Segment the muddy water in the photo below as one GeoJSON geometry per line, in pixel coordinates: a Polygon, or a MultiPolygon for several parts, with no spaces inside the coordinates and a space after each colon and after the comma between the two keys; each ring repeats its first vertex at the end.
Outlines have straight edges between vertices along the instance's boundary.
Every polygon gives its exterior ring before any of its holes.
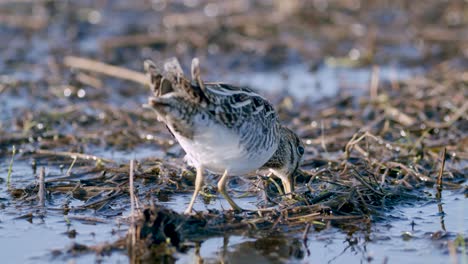
{"type": "MultiPolygon", "coordinates": [[[[206,263],[216,263],[224,259],[234,263],[254,262],[259,263],[280,263],[284,262],[299,263],[382,263],[386,259],[392,263],[448,263],[450,259],[447,248],[447,240],[454,240],[458,234],[466,235],[468,231],[467,225],[468,217],[466,202],[459,191],[447,191],[443,192],[441,203],[443,212],[439,213],[439,204],[433,197],[434,192],[429,191],[425,200],[399,206],[388,212],[382,220],[376,222],[366,229],[350,233],[332,227],[319,232],[310,231],[307,242],[303,242],[301,230],[289,233],[270,233],[253,234],[247,231],[240,234],[209,238],[200,245],[199,249],[193,249],[185,254],[177,254],[177,263],[191,263],[202,258],[206,263]]],[[[125,252],[115,252],[108,256],[97,256],[93,253],[74,256],[66,252],[74,243],[93,245],[116,240],[124,236],[127,228],[123,220],[129,213],[122,201],[114,205],[121,215],[112,217],[104,216],[101,212],[89,210],[64,216],[61,210],[53,208],[59,207],[64,197],[55,197],[43,215],[37,207],[21,205],[12,200],[3,182],[0,188],[0,200],[2,207],[0,217],[0,244],[2,259],[6,263],[37,263],[60,262],[74,260],[78,263],[101,260],[105,263],[128,263],[128,258],[125,252]],[[87,221],[82,217],[92,217],[87,221]],[[31,212],[33,217],[27,216],[31,212]]],[[[26,185],[35,180],[28,164],[23,161],[15,162],[13,178],[16,186],[26,185]]],[[[161,204],[181,213],[189,202],[190,194],[172,195],[161,204]]],[[[216,199],[205,205],[200,199],[194,209],[199,210],[230,208],[223,199],[216,199]]],[[[258,201],[257,197],[236,198],[244,208],[255,208],[258,201]]],[[[83,202],[72,199],[71,206],[79,206],[83,202]]],[[[1,178],[5,180],[6,171],[3,167],[0,172],[1,178]]],[[[48,173],[61,173],[57,170],[48,173]]]]}
{"type": "Polygon", "coordinates": [[[438,212],[437,202],[429,202],[398,208],[387,217],[390,219],[374,224],[367,232],[357,232],[351,235],[333,228],[308,235],[308,240],[305,244],[302,239],[302,234],[267,234],[263,236],[228,236],[208,239],[201,245],[199,254],[195,254],[195,250],[180,256],[180,263],[189,263],[197,259],[201,258],[209,263],[219,262],[223,258],[229,260],[233,263],[280,263],[284,261],[294,263],[383,263],[386,259],[391,263],[448,263],[450,259],[447,250],[446,239],[454,239],[457,234],[466,234],[468,229],[465,223],[468,221],[468,215],[465,201],[453,193],[447,192],[443,199],[445,216],[443,218],[446,232],[443,238],[437,239],[437,233],[443,230],[441,223],[441,216],[438,212]]]}

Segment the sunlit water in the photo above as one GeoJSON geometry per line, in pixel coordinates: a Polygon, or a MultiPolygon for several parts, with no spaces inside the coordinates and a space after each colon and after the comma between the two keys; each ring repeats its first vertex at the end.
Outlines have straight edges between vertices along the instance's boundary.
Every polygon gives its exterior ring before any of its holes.
{"type": "MultiPolygon", "coordinates": [[[[373,73],[370,68],[353,68],[329,65],[325,64],[312,73],[307,64],[297,64],[270,71],[256,72],[252,73],[232,74],[224,76],[227,81],[255,88],[261,93],[273,93],[288,94],[300,100],[315,101],[328,97],[336,96],[339,93],[345,93],[357,95],[368,93],[371,79],[373,73]]],[[[422,71],[416,68],[412,69],[401,68],[392,66],[379,67],[378,75],[379,81],[397,81],[407,79],[409,76],[418,74],[422,71]]]]}
{"type": "MultiPolygon", "coordinates": [[[[468,217],[465,199],[459,191],[443,191],[442,204],[443,214],[439,213],[439,207],[431,192],[424,200],[410,205],[401,205],[388,212],[388,219],[372,224],[369,230],[358,231],[351,235],[332,227],[319,232],[310,231],[307,243],[303,243],[301,232],[284,234],[277,232],[252,236],[247,230],[244,235],[240,234],[209,238],[203,242],[199,250],[192,249],[187,254],[177,254],[177,263],[190,263],[202,259],[207,263],[218,263],[222,258],[232,263],[278,263],[282,262],[299,263],[365,263],[369,261],[373,263],[382,263],[386,259],[392,263],[448,263],[450,259],[446,240],[454,240],[457,234],[468,235],[468,217]],[[432,234],[445,230],[447,234],[439,239],[434,239],[432,234]]],[[[74,243],[89,245],[96,245],[103,242],[111,242],[123,237],[127,228],[123,221],[129,213],[128,209],[124,210],[121,216],[107,217],[90,210],[80,213],[72,213],[68,216],[64,216],[61,210],[52,210],[61,204],[48,204],[49,208],[41,218],[37,207],[31,206],[20,206],[11,200],[4,181],[0,186],[0,202],[3,206],[0,212],[0,252],[5,263],[40,263],[68,261],[72,259],[79,263],[87,263],[98,260],[108,263],[128,263],[126,252],[115,252],[109,256],[97,256],[93,253],[75,256],[68,254],[67,249],[74,243]],[[74,216],[96,217],[105,223],[75,219],[74,216]],[[23,216],[30,212],[34,214],[32,221],[23,216]],[[70,230],[76,230],[76,236],[69,236],[70,230]]],[[[15,165],[13,180],[15,186],[24,186],[35,181],[31,168],[23,161],[18,161],[15,165]]],[[[178,212],[182,212],[188,204],[191,194],[171,195],[169,201],[159,203],[178,212]]],[[[195,206],[195,210],[221,209],[230,207],[223,198],[212,200],[209,204],[205,204],[199,199],[195,206]]],[[[259,201],[257,197],[235,198],[243,208],[254,209],[259,201]]],[[[6,168],[1,167],[0,176],[6,181],[6,168]]],[[[71,205],[77,206],[84,203],[75,199],[71,205]]],[[[60,174],[59,170],[50,173],[60,174]]]]}

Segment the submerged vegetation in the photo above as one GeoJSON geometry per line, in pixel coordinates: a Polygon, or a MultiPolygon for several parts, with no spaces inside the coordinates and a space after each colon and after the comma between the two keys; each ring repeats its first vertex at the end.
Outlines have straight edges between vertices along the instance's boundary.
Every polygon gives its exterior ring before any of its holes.
{"type": "MultiPolygon", "coordinates": [[[[385,220],[397,206],[414,204],[421,200],[437,202],[441,221],[441,232],[432,234],[432,239],[445,238],[449,257],[466,256],[467,234],[447,234],[444,224],[444,206],[441,199],[448,190],[455,192],[464,200],[467,194],[466,181],[468,158],[468,87],[466,34],[468,6],[464,1],[426,1],[416,2],[358,1],[210,1],[134,1],[115,1],[111,4],[64,1],[10,2],[0,3],[1,18],[7,26],[0,26],[0,35],[13,37],[12,41],[1,40],[0,80],[0,158],[2,165],[0,183],[0,209],[19,208],[16,217],[29,220],[59,215],[69,225],[75,221],[90,223],[116,223],[125,226],[123,237],[106,243],[86,244],[74,243],[70,248],[53,251],[53,255],[80,255],[94,251],[100,256],[124,250],[133,262],[160,261],[172,262],[182,253],[199,246],[205,239],[230,234],[270,234],[283,233],[295,239],[288,243],[288,257],[302,259],[305,253],[301,247],[308,242],[308,233],[333,228],[353,233],[385,220]],[[230,190],[243,197],[256,197],[255,209],[240,213],[218,209],[200,210],[192,216],[183,215],[163,204],[177,196],[193,192],[195,171],[183,162],[183,151],[152,112],[141,108],[150,92],[144,87],[145,77],[141,72],[143,57],[161,59],[175,55],[185,62],[195,55],[201,57],[205,77],[214,81],[224,81],[216,75],[234,79],[243,74],[264,71],[279,71],[283,65],[306,64],[312,76],[325,67],[340,67],[346,70],[363,67],[371,72],[371,79],[358,87],[341,79],[336,95],[318,100],[312,87],[305,87],[303,98],[292,97],[288,84],[265,84],[273,87],[260,91],[274,103],[283,123],[298,133],[307,147],[301,169],[295,176],[296,190],[293,198],[285,197],[275,179],[262,175],[235,176],[230,179],[230,190]],[[405,78],[398,78],[399,68],[413,69],[419,73],[405,78]],[[397,64],[389,79],[382,73],[388,64],[397,64]],[[274,85],[286,89],[272,91],[274,85]],[[115,15],[124,9],[127,15],[115,15]]],[[[198,203],[211,204],[219,198],[216,194],[216,176],[210,174],[198,203]]],[[[272,237],[267,241],[259,242],[265,251],[273,251],[277,241],[272,237]]],[[[67,235],[73,238],[79,230],[70,230],[67,235]]]]}

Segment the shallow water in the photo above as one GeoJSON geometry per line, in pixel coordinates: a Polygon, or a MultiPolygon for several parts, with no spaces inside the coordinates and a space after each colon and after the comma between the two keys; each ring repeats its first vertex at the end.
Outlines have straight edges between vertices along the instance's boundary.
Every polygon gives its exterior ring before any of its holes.
{"type": "MultiPolygon", "coordinates": [[[[232,263],[256,262],[261,263],[278,263],[282,262],[299,263],[349,263],[364,262],[383,263],[386,258],[391,263],[408,263],[408,259],[413,263],[447,263],[450,259],[447,247],[447,240],[454,240],[457,234],[465,236],[468,232],[467,222],[468,216],[465,199],[459,191],[443,191],[442,204],[444,214],[439,213],[438,204],[429,193],[426,200],[399,206],[387,213],[386,219],[372,224],[367,230],[348,233],[333,227],[317,232],[310,230],[306,244],[302,239],[302,230],[286,233],[277,233],[271,234],[266,231],[259,234],[253,234],[248,231],[244,233],[210,238],[203,242],[198,251],[193,249],[185,254],[177,254],[177,263],[191,263],[197,259],[202,259],[207,263],[215,263],[223,259],[228,260],[232,263]],[[445,228],[446,232],[436,234],[445,228]],[[445,234],[440,238],[435,238],[441,234],[445,234]]],[[[76,256],[64,253],[75,243],[90,245],[96,245],[102,242],[111,242],[123,237],[127,228],[124,220],[129,214],[129,209],[124,209],[121,216],[107,217],[98,212],[89,210],[64,216],[61,210],[52,210],[62,204],[59,196],[53,204],[48,204],[49,208],[42,217],[38,208],[16,204],[9,196],[3,183],[0,188],[0,200],[3,208],[0,215],[0,242],[3,262],[12,263],[43,263],[75,260],[79,263],[86,263],[90,261],[99,260],[105,263],[127,263],[128,258],[125,252],[115,252],[108,256],[97,256],[93,253],[76,256]],[[75,216],[96,218],[100,222],[73,218],[75,216]],[[29,212],[33,212],[34,218],[24,217],[29,212]]],[[[34,181],[31,170],[27,165],[20,161],[15,166],[15,171],[13,180],[16,186],[34,181]]],[[[178,212],[182,212],[188,204],[191,194],[170,195],[169,200],[160,203],[178,212]]],[[[230,208],[223,198],[219,198],[205,205],[199,198],[195,206],[195,210],[200,210],[230,208]]],[[[258,201],[257,197],[234,198],[242,207],[254,209],[258,201]]],[[[76,200],[70,205],[77,206],[84,202],[76,200]]],[[[6,173],[2,168],[0,175],[4,180],[6,173]]]]}
{"type": "MultiPolygon", "coordinates": [[[[303,64],[297,64],[270,71],[247,73],[240,75],[226,76],[228,80],[252,87],[263,93],[271,93],[288,94],[298,99],[312,102],[320,100],[327,97],[335,97],[339,92],[357,95],[361,95],[368,92],[370,82],[372,74],[372,68],[352,68],[340,66],[327,65],[325,64],[315,71],[311,72],[308,66],[303,64]]],[[[421,72],[419,68],[407,68],[388,66],[380,67],[379,75],[380,81],[397,81],[406,79],[421,72]]]]}
{"type": "MultiPolygon", "coordinates": [[[[31,7],[26,0],[17,9],[13,0],[9,7],[0,2],[1,14],[18,13],[23,9],[51,13],[50,24],[41,30],[35,31],[0,24],[0,133],[24,133],[12,122],[16,118],[21,119],[23,112],[59,111],[69,106],[76,106],[90,112],[90,116],[96,115],[89,102],[102,103],[119,108],[138,109],[147,101],[147,91],[135,84],[99,77],[105,84],[100,88],[79,84],[86,95],[81,98],[64,95],[68,84],[75,80],[69,76],[72,71],[59,65],[66,54],[93,58],[141,71],[141,60],[150,57],[156,59],[178,55],[187,70],[191,56],[200,56],[204,80],[219,81],[251,86],[269,98],[286,94],[314,103],[326,97],[333,97],[339,93],[359,95],[368,93],[372,67],[351,67],[336,65],[325,59],[314,68],[317,58],[336,55],[348,57],[357,51],[366,52],[363,33],[352,36],[359,41],[341,40],[333,52],[324,48],[329,39],[314,38],[303,46],[318,50],[309,57],[303,57],[296,51],[285,50],[287,59],[279,65],[268,65],[269,54],[257,53],[251,49],[222,53],[223,34],[220,38],[220,45],[194,48],[183,41],[168,44],[140,45],[105,50],[102,46],[105,41],[113,37],[162,32],[168,28],[160,26],[164,13],[156,12],[158,4],[166,1],[132,1],[134,6],[125,1],[44,1],[51,5],[31,7]],[[3,85],[11,88],[2,90],[3,85]],[[151,2],[152,9],[146,7],[151,2]]],[[[442,199],[443,214],[434,198],[434,192],[430,189],[425,200],[395,206],[386,212],[385,219],[351,233],[332,227],[319,232],[310,230],[306,244],[302,238],[303,229],[286,233],[246,232],[210,238],[203,242],[198,250],[192,248],[187,254],[176,254],[177,263],[192,263],[201,259],[206,263],[218,263],[225,258],[231,263],[255,262],[259,263],[383,263],[387,260],[391,263],[450,263],[447,241],[454,240],[457,234],[468,237],[466,197],[461,191],[444,191],[442,199]]],[[[75,255],[66,251],[75,243],[90,245],[116,241],[125,235],[127,228],[125,220],[129,214],[128,197],[116,200],[107,211],[93,210],[75,211],[64,217],[61,206],[65,203],[77,207],[86,202],[64,194],[55,194],[46,204],[48,210],[42,211],[35,200],[26,202],[13,198],[6,185],[10,145],[0,149],[0,254],[2,263],[87,263],[99,261],[106,263],[129,263],[127,253],[117,251],[105,256],[97,256],[93,253],[75,255]]],[[[382,81],[403,80],[423,72],[422,67],[428,67],[423,56],[436,57],[443,47],[431,47],[418,37],[417,41],[395,42],[375,52],[381,55],[379,76],[382,81]],[[412,66],[400,62],[408,60],[420,60],[412,66]]],[[[85,144],[83,152],[114,160],[121,164],[127,164],[130,159],[142,160],[146,158],[182,159],[180,147],[174,146],[169,149],[171,155],[149,142],[122,150],[117,147],[85,144]]],[[[31,168],[30,159],[17,154],[13,165],[12,186],[19,188],[35,184],[37,180],[31,168]]],[[[181,213],[190,201],[191,193],[169,195],[157,202],[181,213]]],[[[61,162],[41,161],[49,176],[63,176],[72,160],[61,162]]],[[[194,210],[225,209],[230,207],[223,198],[213,199],[207,204],[198,198],[194,210]]],[[[175,1],[176,7],[168,11],[195,11],[190,6],[206,11],[203,1],[184,1],[175,1]]],[[[386,23],[398,12],[384,1],[381,12],[386,15],[370,24],[386,23]]],[[[255,209],[259,200],[257,196],[234,198],[244,208],[255,209]]],[[[365,26],[362,21],[354,21],[353,28],[364,32],[365,26]]],[[[377,10],[363,10],[369,16],[379,16],[377,10]]],[[[459,263],[467,263],[467,258],[458,251],[459,263]]],[[[69,123],[65,128],[70,135],[76,132],[69,123]]],[[[352,13],[337,15],[337,20],[346,19],[352,13]]],[[[325,1],[314,1],[318,10],[325,1]]],[[[352,5],[362,1],[342,1],[352,5]]],[[[410,35],[415,33],[401,31],[401,35],[410,35]]],[[[253,33],[241,32],[240,37],[253,33]]],[[[287,37],[289,32],[279,32],[287,37]]]]}

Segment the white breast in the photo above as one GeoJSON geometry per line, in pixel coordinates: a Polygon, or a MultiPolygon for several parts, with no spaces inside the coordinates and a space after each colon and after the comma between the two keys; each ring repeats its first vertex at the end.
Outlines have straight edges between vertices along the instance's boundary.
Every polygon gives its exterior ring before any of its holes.
{"type": "Polygon", "coordinates": [[[208,122],[197,126],[193,139],[189,139],[175,133],[174,134],[184,150],[186,151],[189,163],[196,167],[201,165],[206,169],[214,173],[222,174],[226,169],[230,175],[242,175],[256,170],[266,163],[271,157],[276,149],[275,145],[266,149],[261,149],[254,153],[247,154],[245,150],[240,143],[240,138],[238,134],[224,127],[211,122],[208,122]]]}

